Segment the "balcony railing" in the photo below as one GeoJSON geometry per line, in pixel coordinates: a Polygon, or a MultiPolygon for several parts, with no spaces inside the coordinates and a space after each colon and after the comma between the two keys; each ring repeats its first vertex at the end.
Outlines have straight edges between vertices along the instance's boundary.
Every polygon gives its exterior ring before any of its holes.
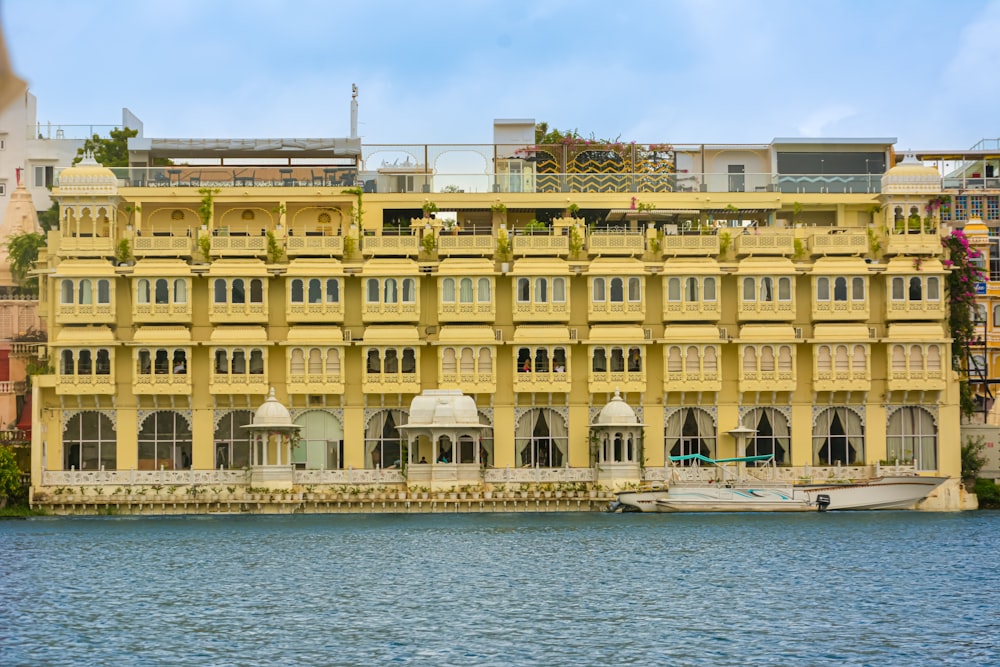
{"type": "Polygon", "coordinates": [[[494,373],[490,372],[447,372],[441,371],[439,383],[440,388],[457,388],[470,393],[493,393],[496,389],[496,377],[494,373]]]}
{"type": "Polygon", "coordinates": [[[869,305],[867,301],[813,301],[813,320],[853,320],[868,319],[869,315],[869,305]]]}
{"type": "Polygon", "coordinates": [[[720,302],[716,300],[695,302],[681,301],[665,301],[663,308],[664,321],[668,322],[673,320],[696,321],[711,321],[720,319],[721,309],[720,302]]]}
{"type": "Polygon", "coordinates": [[[748,230],[736,236],[735,248],[738,255],[790,255],[794,253],[794,232],[790,230],[766,229],[761,230],[756,229],[752,231],[748,230]]]}
{"type": "Polygon", "coordinates": [[[305,256],[342,256],[344,248],[344,237],[339,235],[331,236],[315,236],[311,235],[303,236],[296,235],[285,238],[285,247],[288,257],[305,256]]]}
{"type": "Polygon", "coordinates": [[[871,380],[870,373],[866,370],[814,370],[813,390],[818,391],[866,391],[870,389],[871,380]]]}
{"type": "Polygon", "coordinates": [[[287,389],[289,393],[298,394],[342,394],[344,390],[344,377],[338,373],[322,373],[290,372],[288,376],[287,389]]]}
{"type": "Polygon", "coordinates": [[[219,257],[231,257],[262,256],[266,255],[267,241],[267,236],[239,236],[233,235],[227,236],[219,235],[211,237],[211,255],[219,257]]]}
{"type": "Polygon", "coordinates": [[[155,374],[146,373],[133,375],[133,393],[144,395],[189,395],[192,391],[192,380],[190,374],[161,373],[155,374]]]}
{"type": "Polygon", "coordinates": [[[512,238],[512,251],[515,256],[526,256],[569,255],[569,235],[535,234],[515,234],[512,238]]]}
{"type": "Polygon", "coordinates": [[[420,373],[377,373],[364,371],[362,378],[362,388],[364,393],[420,393],[421,389],[420,373]]]}
{"type": "Polygon", "coordinates": [[[414,235],[409,234],[405,235],[387,235],[363,236],[361,249],[364,256],[415,256],[419,254],[420,248],[420,239],[414,235]]]}
{"type": "Polygon", "coordinates": [[[645,250],[645,234],[641,232],[623,232],[604,231],[590,233],[587,240],[587,251],[592,255],[636,255],[643,254],[645,250]]]}
{"type": "Polygon", "coordinates": [[[886,246],[886,254],[912,254],[937,255],[942,254],[943,249],[940,235],[936,232],[926,233],[921,232],[910,234],[889,234],[886,246]]]}
{"type": "Polygon", "coordinates": [[[94,394],[115,394],[115,376],[111,374],[91,375],[67,375],[59,374],[56,378],[56,394],[61,395],[94,394]]]}
{"type": "Polygon", "coordinates": [[[944,372],[940,370],[906,369],[892,369],[892,360],[889,360],[887,387],[889,391],[932,390],[943,390],[946,385],[944,372]]]}
{"type": "Polygon", "coordinates": [[[894,320],[905,319],[940,319],[944,317],[946,308],[944,300],[930,301],[918,301],[896,300],[889,299],[886,303],[886,318],[894,320]]]}
{"type": "Polygon", "coordinates": [[[115,241],[111,237],[60,236],[58,255],[66,257],[110,257],[114,255],[115,241]]]}
{"type": "Polygon", "coordinates": [[[719,238],[716,234],[708,234],[704,235],[665,235],[662,240],[662,254],[669,256],[711,256],[719,254],[720,249],[719,238]]]}
{"type": "Polygon", "coordinates": [[[745,370],[741,369],[739,377],[739,388],[740,392],[753,391],[794,391],[797,385],[794,369],[790,371],[745,370]]]}
{"type": "Polygon", "coordinates": [[[591,370],[588,378],[589,390],[594,393],[609,393],[619,390],[627,392],[645,392],[647,379],[645,371],[595,371],[591,370]]]}
{"type": "Polygon", "coordinates": [[[132,238],[132,254],[137,257],[179,257],[190,256],[193,248],[193,239],[188,236],[175,236],[171,235],[165,236],[156,235],[152,236],[143,236],[137,235],[132,238]]]}
{"type": "MultiPolygon", "coordinates": [[[[379,174],[362,181],[355,165],[310,165],[229,167],[184,165],[146,168],[131,167],[113,168],[121,187],[235,187],[364,187],[366,192],[410,192],[419,194],[456,191],[473,193],[496,192],[604,192],[627,193],[660,192],[874,194],[880,193],[882,174],[802,174],[686,172],[675,173],[664,160],[650,160],[638,154],[626,160],[608,161],[586,172],[568,171],[559,165],[576,164],[576,155],[563,154],[574,149],[562,146],[522,146],[464,145],[462,151],[480,153],[487,164],[507,164],[514,160],[520,164],[521,175],[500,171],[474,173],[444,168],[437,171],[409,171],[404,175],[412,177],[402,183],[394,174],[379,174]]],[[[412,156],[454,151],[454,146],[401,145],[383,146],[370,144],[363,147],[365,155],[390,152],[412,156]]],[[[943,187],[978,189],[1000,187],[1000,179],[945,179],[943,187]]],[[[650,147],[635,145],[636,153],[646,153],[650,147]]],[[[700,146],[690,151],[700,157],[700,146]]],[[[615,149],[603,153],[620,152],[615,149]]]]}
{"type": "Polygon", "coordinates": [[[133,303],[132,308],[133,320],[138,323],[157,322],[168,322],[180,324],[186,324],[191,322],[192,312],[191,302],[184,303],[169,303],[165,304],[147,303],[133,303]]]}
{"type": "Polygon", "coordinates": [[[519,392],[569,392],[571,388],[571,378],[569,372],[515,372],[514,383],[514,391],[519,392]]]}
{"type": "Polygon", "coordinates": [[[492,322],[495,318],[495,302],[477,303],[447,302],[438,302],[438,316],[440,321],[492,322]]]}
{"type": "Polygon", "coordinates": [[[443,232],[438,238],[438,256],[483,256],[492,255],[495,250],[495,241],[493,235],[452,235],[443,232]]]}
{"type": "Polygon", "coordinates": [[[845,230],[817,232],[812,235],[810,244],[813,254],[820,255],[858,255],[866,253],[868,249],[867,233],[845,230]]]}
{"type": "Polygon", "coordinates": [[[672,370],[668,368],[664,375],[664,391],[721,391],[721,374],[716,370],[712,371],[708,370],[703,372],[682,370],[672,370]]]}

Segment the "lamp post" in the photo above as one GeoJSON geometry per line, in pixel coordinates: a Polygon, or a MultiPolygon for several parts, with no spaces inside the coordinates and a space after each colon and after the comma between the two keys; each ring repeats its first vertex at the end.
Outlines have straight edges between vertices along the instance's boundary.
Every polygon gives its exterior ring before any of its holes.
{"type": "MultiPolygon", "coordinates": [[[[746,446],[747,438],[751,436],[756,435],[757,431],[753,429],[744,426],[741,424],[727,432],[736,440],[736,452],[737,458],[741,459],[746,456],[746,446]]],[[[738,479],[742,480],[744,476],[745,462],[741,460],[737,462],[738,479]]]]}

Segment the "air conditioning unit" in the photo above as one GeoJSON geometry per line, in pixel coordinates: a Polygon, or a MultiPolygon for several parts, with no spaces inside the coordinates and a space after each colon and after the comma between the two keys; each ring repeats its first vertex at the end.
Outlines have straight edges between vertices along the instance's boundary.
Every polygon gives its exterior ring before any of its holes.
{"type": "Polygon", "coordinates": [[[503,340],[503,333],[502,329],[498,328],[496,328],[495,330],[494,328],[495,341],[498,342],[502,342],[503,340]]]}
{"type": "Polygon", "coordinates": [[[728,334],[728,331],[726,327],[719,327],[719,336],[721,340],[730,340],[730,338],[728,334]]]}
{"type": "Polygon", "coordinates": [[[437,333],[437,327],[435,326],[429,326],[425,328],[425,335],[429,335],[427,336],[433,335],[437,333]]]}
{"type": "Polygon", "coordinates": [[[574,341],[578,340],[577,330],[576,328],[573,328],[569,329],[569,340],[574,341]]]}
{"type": "Polygon", "coordinates": [[[803,332],[802,328],[798,327],[794,327],[796,328],[793,328],[794,336],[795,339],[802,339],[803,337],[803,332]]]}
{"type": "Polygon", "coordinates": [[[878,332],[876,327],[868,327],[869,337],[871,339],[877,339],[878,337],[878,332]]]}
{"type": "Polygon", "coordinates": [[[344,329],[343,334],[343,338],[345,342],[351,342],[352,340],[352,331],[349,329],[344,329]]]}
{"type": "Polygon", "coordinates": [[[644,340],[648,340],[646,341],[652,340],[652,330],[649,328],[644,328],[643,331],[644,336],[644,340]]]}

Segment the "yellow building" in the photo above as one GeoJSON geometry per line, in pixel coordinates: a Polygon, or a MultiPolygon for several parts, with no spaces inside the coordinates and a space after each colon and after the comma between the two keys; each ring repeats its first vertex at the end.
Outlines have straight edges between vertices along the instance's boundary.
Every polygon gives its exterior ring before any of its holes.
{"type": "MultiPolygon", "coordinates": [[[[960,469],[958,378],[951,369],[940,219],[905,221],[943,191],[937,171],[905,161],[896,166],[891,140],[781,141],[751,146],[586,145],[533,146],[524,141],[486,146],[363,146],[355,139],[261,142],[256,146],[152,139],[132,153],[133,167],[114,171],[86,161],[58,175],[61,229],[51,233],[42,266],[42,315],[47,321],[51,372],[36,381],[32,487],[37,499],[59,487],[167,484],[250,484],[250,417],[272,388],[301,430],[284,483],[295,486],[456,480],[487,485],[536,483],[615,484],[663,479],[666,456],[698,452],[718,457],[736,454],[730,430],[740,425],[756,430],[747,454],[773,454],[789,480],[872,476],[881,461],[957,478],[960,469]],[[484,428],[479,436],[403,445],[411,402],[425,389],[459,390],[474,400],[484,428]],[[642,433],[596,438],[590,425],[617,393],[635,412],[642,433]],[[461,172],[446,163],[458,151],[487,165],[461,172]],[[171,167],[145,167],[161,156],[175,160],[171,167]]],[[[937,492],[937,507],[961,506],[957,482],[937,492]]]]}

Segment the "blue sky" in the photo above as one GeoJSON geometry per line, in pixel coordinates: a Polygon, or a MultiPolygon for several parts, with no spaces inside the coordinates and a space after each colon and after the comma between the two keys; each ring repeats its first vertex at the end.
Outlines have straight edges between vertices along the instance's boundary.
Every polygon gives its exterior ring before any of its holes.
{"type": "Polygon", "coordinates": [[[366,143],[490,143],[493,118],[528,118],[624,141],[686,143],[765,143],[776,137],[898,137],[898,149],[967,148],[983,137],[1000,137],[1000,1],[750,1],[722,0],[585,2],[464,0],[460,2],[366,0],[362,2],[229,0],[114,1],[4,0],[0,10],[13,64],[38,98],[38,120],[65,124],[118,123],[126,106],[143,120],[147,137],[329,137],[349,134],[350,84],[360,86],[360,132],[366,143]]]}

